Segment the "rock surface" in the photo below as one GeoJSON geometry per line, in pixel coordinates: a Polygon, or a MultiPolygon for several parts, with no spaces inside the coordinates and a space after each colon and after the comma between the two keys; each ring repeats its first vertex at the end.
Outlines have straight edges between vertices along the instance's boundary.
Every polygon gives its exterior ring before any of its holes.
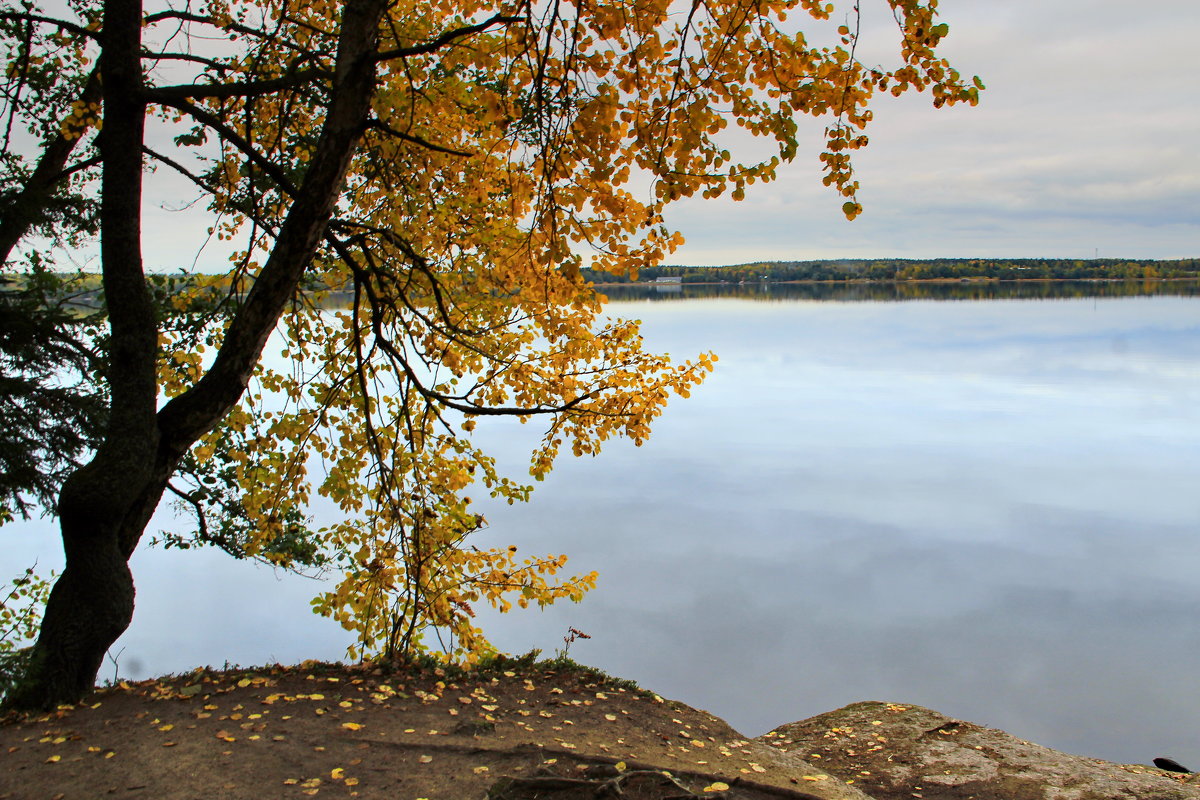
{"type": "Polygon", "coordinates": [[[1123,765],[1066,754],[1015,738],[1005,732],[954,719],[923,707],[892,703],[861,702],[799,722],[783,725],[758,739],[776,749],[795,754],[845,780],[876,800],[1155,800],[1200,800],[1200,775],[1182,775],[1143,765],[1123,765]]]}

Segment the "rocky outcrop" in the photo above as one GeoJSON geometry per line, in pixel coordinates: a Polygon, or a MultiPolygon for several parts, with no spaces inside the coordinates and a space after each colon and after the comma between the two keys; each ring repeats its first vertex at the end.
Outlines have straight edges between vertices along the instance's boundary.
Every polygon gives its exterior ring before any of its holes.
{"type": "Polygon", "coordinates": [[[1005,732],[950,718],[926,708],[892,703],[862,702],[775,729],[758,740],[782,751],[794,753],[858,788],[876,800],[1138,800],[1200,800],[1199,778],[1141,765],[1123,765],[1066,754],[1015,738],[1005,732]]]}

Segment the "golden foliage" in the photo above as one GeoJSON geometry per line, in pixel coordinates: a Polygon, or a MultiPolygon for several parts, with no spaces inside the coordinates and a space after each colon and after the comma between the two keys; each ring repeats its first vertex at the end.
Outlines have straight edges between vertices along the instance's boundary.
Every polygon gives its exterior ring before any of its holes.
{"type": "MultiPolygon", "coordinates": [[[[936,23],[936,0],[886,0],[900,31],[898,68],[867,67],[855,58],[856,19],[835,27],[835,5],[811,0],[571,0],[532,5],[512,0],[401,0],[389,6],[381,28],[373,124],[364,132],[323,251],[286,317],[280,343],[289,371],[261,368],[241,407],[192,451],[198,464],[220,457],[231,466],[252,531],[247,554],[269,554],[290,509],[304,509],[314,493],[337,505],[338,521],[308,533],[341,573],[340,581],[313,601],[315,609],[358,634],[353,655],[427,647],[421,633],[434,629],[449,657],[472,662],[490,649],[471,617],[480,602],[499,609],[579,599],[597,580],[594,574],[557,579],[565,556],[518,557],[515,548],[476,549],[467,538],[486,522],[471,510],[470,491],[513,502],[527,499],[531,488],[500,475],[493,460],[470,442],[474,427],[498,412],[541,419],[547,427],[529,469],[540,480],[563,447],[590,456],[614,435],[642,443],[671,396],[686,396],[714,366],[711,353],[681,363],[644,351],[636,322],[606,318],[601,297],[578,276],[581,265],[624,275],[663,261],[683,240],[662,222],[667,204],[693,195],[742,198],[751,184],[776,179],[780,165],[796,157],[798,122],[805,116],[825,119],[824,182],[842,196],[847,219],[861,214],[851,156],[865,144],[874,93],[930,90],[934,105],[977,102],[980,83],[966,83],[935,51],[948,26],[936,23]],[[811,46],[788,15],[829,27],[835,46],[811,46]],[[320,311],[321,297],[333,289],[344,302],[337,312],[320,311]]],[[[236,299],[252,282],[311,158],[337,82],[333,62],[342,5],[324,0],[301,4],[208,1],[200,27],[219,28],[236,46],[196,86],[283,86],[160,101],[161,115],[171,124],[196,122],[203,130],[179,138],[209,166],[200,181],[211,194],[215,237],[245,242],[220,285],[236,299]]],[[[220,346],[220,326],[198,338],[186,331],[164,334],[161,379],[167,397],[185,391],[203,372],[204,344],[220,346]]],[[[61,129],[70,136],[95,123],[95,108],[74,108],[61,129]]]]}

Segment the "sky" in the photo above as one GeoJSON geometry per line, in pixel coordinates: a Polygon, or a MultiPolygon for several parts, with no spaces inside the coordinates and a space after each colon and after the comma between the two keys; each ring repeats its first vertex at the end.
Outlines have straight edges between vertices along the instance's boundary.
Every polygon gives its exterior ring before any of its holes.
{"type": "MultiPolygon", "coordinates": [[[[848,223],[840,211],[843,198],[821,184],[820,154],[826,120],[802,118],[799,154],[774,183],[751,186],[745,201],[689,199],[669,208],[667,223],[684,234],[687,243],[667,260],[669,264],[714,265],[760,261],[879,257],[1180,258],[1200,256],[1200,87],[1196,82],[1195,40],[1200,31],[1200,1],[1158,0],[1136,5],[1120,0],[940,0],[941,20],[951,27],[939,50],[965,76],[979,75],[986,85],[979,105],[934,109],[928,95],[876,96],[870,146],[855,156],[865,214],[848,223]]],[[[178,211],[194,193],[188,185],[158,176],[159,191],[148,189],[145,231],[147,262],[155,272],[186,268],[204,244],[204,227],[178,211]]],[[[862,35],[857,54],[867,65],[897,66],[898,34],[885,0],[862,0],[862,35]]],[[[813,43],[832,30],[796,13],[791,17],[813,43]]],[[[195,262],[199,268],[224,268],[223,250],[210,244],[195,262]]],[[[842,0],[831,25],[846,19],[842,0]]]]}
{"type": "MultiPolygon", "coordinates": [[[[1135,5],[1123,0],[940,0],[941,20],[951,27],[939,50],[964,76],[979,75],[986,85],[979,105],[934,109],[927,95],[877,96],[869,146],[855,157],[865,213],[852,223],[841,215],[842,198],[821,184],[820,154],[825,120],[802,118],[800,152],[773,183],[754,185],[744,201],[688,199],[669,208],[667,223],[684,234],[687,242],[666,263],[709,266],[757,261],[879,257],[1180,258],[1200,256],[1200,86],[1196,81],[1195,40],[1200,31],[1200,1],[1160,0],[1135,5]]],[[[191,188],[168,180],[149,193],[145,230],[147,262],[155,272],[188,267],[204,243],[203,227],[178,212],[191,188]]],[[[858,54],[868,65],[896,66],[899,38],[885,0],[862,0],[863,28],[858,54]]],[[[223,269],[222,251],[210,244],[195,265],[223,269]]],[[[814,42],[820,26],[796,13],[792,16],[814,42]]],[[[845,19],[846,2],[839,2],[833,25],[845,19]]]]}
{"type": "MultiPolygon", "coordinates": [[[[864,214],[851,224],[840,215],[841,198],[820,184],[819,151],[823,122],[809,118],[801,123],[807,145],[774,183],[754,186],[745,201],[686,201],[666,217],[688,240],[669,262],[701,265],[766,260],[878,257],[1182,258],[1200,256],[1200,86],[1196,79],[1196,39],[1200,31],[1200,1],[1160,0],[1138,4],[1117,0],[942,0],[938,9],[951,30],[940,51],[964,76],[979,75],[987,86],[978,106],[934,110],[927,95],[878,96],[869,147],[856,157],[864,214]]],[[[895,64],[896,31],[883,0],[863,0],[863,55],[866,63],[895,64]]]]}

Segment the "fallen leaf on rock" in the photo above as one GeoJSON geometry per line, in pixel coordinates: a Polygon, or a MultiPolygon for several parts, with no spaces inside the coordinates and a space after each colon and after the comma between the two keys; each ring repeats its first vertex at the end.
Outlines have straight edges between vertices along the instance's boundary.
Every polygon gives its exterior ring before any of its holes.
{"type": "Polygon", "coordinates": [[[430,763],[433,761],[433,757],[429,755],[423,755],[418,758],[419,763],[430,763]]]}

